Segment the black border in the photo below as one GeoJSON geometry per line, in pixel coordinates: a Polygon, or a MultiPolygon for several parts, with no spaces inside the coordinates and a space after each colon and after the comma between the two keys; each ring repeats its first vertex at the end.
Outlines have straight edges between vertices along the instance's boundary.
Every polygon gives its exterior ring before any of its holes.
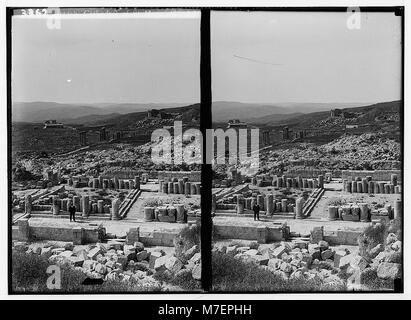
{"type": "MultiPolygon", "coordinates": [[[[211,128],[212,119],[211,66],[210,17],[212,11],[222,12],[347,12],[347,7],[340,6],[330,7],[206,7],[192,6],[194,7],[121,7],[127,9],[150,10],[154,11],[181,10],[192,10],[201,11],[201,24],[200,80],[201,94],[200,129],[204,137],[206,128],[211,128]]],[[[345,291],[341,292],[329,291],[314,292],[306,291],[258,291],[234,291],[212,291],[211,246],[212,229],[211,208],[211,185],[212,169],[210,164],[203,164],[201,177],[202,181],[201,202],[202,213],[201,218],[201,243],[202,265],[202,286],[204,291],[150,292],[121,292],[87,293],[88,295],[101,294],[184,294],[191,293],[234,294],[263,294],[300,293],[323,294],[329,293],[342,294],[352,293],[359,294],[386,293],[404,293],[404,287],[403,281],[392,291],[358,291],[353,292],[345,291]]],[[[11,171],[11,60],[12,53],[11,38],[12,27],[11,23],[13,10],[28,8],[46,8],[43,6],[32,6],[28,7],[6,7],[7,83],[7,150],[8,206],[8,295],[76,295],[85,293],[62,292],[30,293],[13,292],[11,271],[12,267],[11,257],[12,239],[11,208],[11,200],[12,196],[10,175],[11,171]]],[[[405,17],[404,6],[359,6],[361,12],[392,12],[396,15],[401,16],[402,50],[401,65],[402,73],[401,82],[402,92],[402,107],[400,111],[401,142],[402,160],[401,164],[402,176],[404,177],[404,86],[405,76],[404,72],[405,52],[404,48],[405,34],[405,17]]],[[[64,9],[79,9],[92,8],[115,9],[119,7],[94,7],[88,6],[82,7],[60,6],[64,9]]],[[[403,181],[402,195],[403,207],[403,213],[405,208],[404,203],[404,188],[405,182],[403,181]]],[[[404,259],[402,255],[402,274],[404,275],[404,259]]],[[[402,232],[402,243],[405,237],[402,232]]],[[[202,151],[206,149],[204,143],[202,151]]],[[[404,222],[404,214],[401,221],[404,222]]],[[[404,223],[401,228],[404,230],[404,223]]]]}

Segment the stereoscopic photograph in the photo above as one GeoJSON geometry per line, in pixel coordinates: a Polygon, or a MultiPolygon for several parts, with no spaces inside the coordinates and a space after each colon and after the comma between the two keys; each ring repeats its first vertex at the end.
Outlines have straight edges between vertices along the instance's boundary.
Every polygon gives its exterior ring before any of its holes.
{"type": "Polygon", "coordinates": [[[225,11],[211,12],[211,59],[212,63],[213,127],[229,147],[224,154],[216,152],[217,160],[213,166],[212,210],[213,214],[213,290],[217,292],[261,292],[394,291],[401,282],[402,270],[402,131],[401,116],[403,108],[402,93],[402,64],[401,17],[394,12],[370,12],[352,8],[339,12],[315,11],[297,12],[225,11]]]}
{"type": "Polygon", "coordinates": [[[8,102],[9,186],[9,294],[124,293],[368,293],[403,293],[403,152],[404,142],[403,9],[395,7],[274,8],[65,8],[9,8],[9,97],[8,102]]]}
{"type": "Polygon", "coordinates": [[[16,9],[13,13],[11,27],[12,40],[11,179],[12,269],[12,292],[47,293],[99,293],[200,291],[201,287],[200,220],[201,166],[194,161],[185,161],[182,132],[199,127],[200,119],[200,11],[162,10],[66,9],[16,9]],[[180,153],[180,160],[170,158],[170,148],[163,148],[164,154],[154,153],[160,141],[151,138],[156,135],[164,146],[171,146],[175,157],[180,153]]]}

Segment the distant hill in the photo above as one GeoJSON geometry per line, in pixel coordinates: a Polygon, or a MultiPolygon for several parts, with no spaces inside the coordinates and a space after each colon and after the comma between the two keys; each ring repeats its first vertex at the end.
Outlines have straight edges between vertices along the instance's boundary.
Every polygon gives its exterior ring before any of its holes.
{"type": "Polygon", "coordinates": [[[120,103],[116,104],[110,103],[80,104],[73,104],[49,102],[15,102],[12,106],[12,122],[43,122],[49,119],[54,119],[63,122],[70,122],[74,119],[78,119],[79,123],[86,121],[88,121],[87,118],[82,120],[79,118],[90,116],[104,116],[111,117],[115,114],[125,114],[135,112],[141,112],[156,108],[156,109],[173,108],[183,106],[187,104],[177,103],[164,104],[150,103],[145,104],[137,103],[120,103]]]}
{"type": "MultiPolygon", "coordinates": [[[[264,122],[264,116],[283,115],[282,118],[288,118],[284,115],[303,113],[309,113],[321,111],[328,111],[332,109],[339,108],[356,107],[364,105],[364,103],[296,103],[292,102],[268,104],[260,103],[244,103],[228,101],[214,101],[212,110],[213,122],[217,123],[220,122],[225,122],[231,119],[238,119],[244,121],[248,121],[254,118],[253,123],[260,123],[260,120],[264,122]]],[[[275,120],[274,116],[271,120],[275,120]]]]}
{"type": "MultiPolygon", "coordinates": [[[[340,110],[348,114],[352,113],[353,115],[352,121],[356,123],[372,123],[376,121],[376,118],[381,116],[387,113],[395,113],[399,114],[402,103],[402,101],[396,101],[386,102],[357,107],[343,108],[340,110]]],[[[330,120],[330,111],[322,112],[317,112],[306,114],[301,115],[288,119],[286,125],[296,125],[300,127],[318,127],[322,125],[322,121],[330,120]]]]}
{"type": "MultiPolygon", "coordinates": [[[[145,119],[147,115],[147,111],[143,112],[137,112],[120,115],[116,115],[111,117],[97,119],[93,121],[83,122],[83,124],[92,125],[113,125],[117,127],[125,128],[134,126],[137,122],[145,119]]],[[[189,106],[158,109],[157,110],[166,112],[167,113],[176,113],[181,114],[181,118],[183,123],[187,123],[195,118],[199,119],[200,115],[200,104],[187,105],[189,106]]]]}

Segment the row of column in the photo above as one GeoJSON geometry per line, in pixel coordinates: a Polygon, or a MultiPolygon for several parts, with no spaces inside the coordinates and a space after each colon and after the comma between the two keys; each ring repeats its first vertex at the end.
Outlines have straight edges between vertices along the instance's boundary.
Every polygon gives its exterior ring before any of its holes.
{"type": "Polygon", "coordinates": [[[237,197],[237,214],[244,214],[244,209],[253,210],[254,205],[258,204],[261,211],[265,211],[267,215],[271,215],[275,212],[283,212],[285,213],[290,212],[294,212],[294,205],[288,203],[288,199],[275,200],[273,194],[269,194],[265,197],[262,195],[257,195],[257,197],[251,197],[245,198],[239,195],[237,197]]]}
{"type": "MultiPolygon", "coordinates": [[[[140,177],[135,175],[134,179],[119,179],[115,175],[115,177],[110,179],[99,176],[98,178],[94,178],[90,179],[87,183],[89,188],[100,189],[140,189],[140,177]]],[[[79,187],[79,182],[74,180],[70,177],[68,181],[69,186],[79,187]]]]}
{"type": "MultiPolygon", "coordinates": [[[[271,185],[275,187],[282,188],[309,188],[313,189],[318,188],[324,188],[324,176],[320,175],[316,178],[311,179],[303,178],[300,176],[296,177],[292,177],[280,176],[274,175],[272,178],[271,185]]],[[[252,180],[252,184],[261,187],[265,186],[265,180],[261,178],[253,177],[252,180]]]]}
{"type": "MultiPolygon", "coordinates": [[[[77,196],[70,198],[60,199],[56,194],[51,197],[51,201],[52,215],[58,215],[62,211],[69,212],[69,207],[73,205],[76,209],[76,212],[81,212],[83,217],[87,217],[91,213],[110,213],[113,220],[119,218],[119,207],[121,202],[120,199],[116,198],[112,200],[111,207],[107,204],[104,204],[104,200],[90,201],[89,196],[85,194],[83,197],[77,196]]],[[[25,197],[25,214],[32,214],[32,198],[30,194],[25,197]]]]}
{"type": "Polygon", "coordinates": [[[149,207],[144,207],[144,220],[147,222],[153,221],[168,222],[175,222],[182,223],[186,222],[186,211],[183,204],[176,204],[178,205],[171,206],[149,207]]]}
{"type": "MultiPolygon", "coordinates": [[[[371,219],[371,211],[367,203],[360,203],[356,205],[328,206],[328,220],[337,220],[339,219],[344,220],[344,216],[354,216],[358,217],[357,219],[363,222],[369,222],[371,219]]],[[[387,216],[392,217],[395,219],[402,219],[402,200],[394,200],[394,209],[390,204],[386,204],[383,210],[385,211],[387,216]]]]}
{"type": "Polygon", "coordinates": [[[168,182],[161,180],[159,182],[159,192],[161,192],[167,194],[175,194],[196,195],[200,195],[201,193],[201,183],[197,182],[191,182],[187,181],[188,179],[189,178],[185,178],[181,179],[177,179],[177,181],[173,182],[168,182]]]}
{"type": "Polygon", "coordinates": [[[394,184],[381,181],[376,181],[368,180],[368,178],[359,178],[362,180],[349,181],[346,179],[343,180],[343,191],[351,193],[367,193],[372,194],[376,193],[387,194],[400,194],[401,190],[399,185],[394,185],[394,184]]]}

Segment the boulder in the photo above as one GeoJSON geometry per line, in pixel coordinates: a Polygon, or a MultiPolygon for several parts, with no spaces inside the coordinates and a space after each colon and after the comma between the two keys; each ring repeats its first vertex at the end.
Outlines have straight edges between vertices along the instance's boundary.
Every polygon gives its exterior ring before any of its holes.
{"type": "Polygon", "coordinates": [[[105,275],[107,273],[107,269],[105,265],[100,263],[97,263],[94,269],[95,271],[96,272],[102,275],[105,275]]]}
{"type": "Polygon", "coordinates": [[[382,279],[393,279],[400,278],[401,276],[401,264],[397,263],[383,262],[379,264],[377,271],[377,276],[382,279]]]}
{"type": "Polygon", "coordinates": [[[99,247],[96,247],[92,249],[88,252],[87,257],[91,259],[96,260],[98,255],[102,253],[99,247]]]}
{"type": "Polygon", "coordinates": [[[334,252],[334,266],[338,268],[340,267],[341,258],[345,257],[346,255],[347,257],[347,252],[344,250],[338,250],[334,252]]]}
{"type": "Polygon", "coordinates": [[[272,256],[275,258],[281,258],[284,253],[287,253],[286,247],[284,246],[280,246],[276,248],[275,248],[272,253],[272,256]]]}
{"type": "Polygon", "coordinates": [[[188,261],[195,264],[196,264],[200,262],[201,260],[201,253],[197,252],[199,253],[194,254],[194,256],[188,261]]]}
{"type": "Polygon", "coordinates": [[[201,263],[194,265],[193,269],[191,271],[193,279],[197,280],[201,280],[201,267],[202,269],[201,263]]]}
{"type": "Polygon", "coordinates": [[[128,261],[132,260],[136,260],[136,248],[132,245],[124,245],[123,250],[126,257],[128,261]]]}
{"type": "Polygon", "coordinates": [[[189,260],[194,256],[194,254],[198,252],[199,250],[198,246],[196,245],[193,246],[184,252],[183,255],[184,259],[188,261],[189,260]]]}
{"type": "Polygon", "coordinates": [[[322,260],[324,260],[331,259],[334,255],[334,251],[330,249],[327,249],[321,252],[321,256],[322,260]]]}
{"type": "Polygon", "coordinates": [[[141,262],[142,261],[148,259],[150,254],[146,250],[142,250],[142,251],[137,252],[136,257],[137,261],[141,262]]]}
{"type": "Polygon", "coordinates": [[[136,241],[138,242],[134,242],[134,246],[137,252],[145,250],[144,249],[144,244],[142,242],[136,241]]]}
{"type": "Polygon", "coordinates": [[[229,256],[234,256],[236,253],[236,247],[234,246],[228,246],[226,250],[226,254],[231,255],[229,256]]]}
{"type": "Polygon", "coordinates": [[[396,235],[397,234],[391,233],[389,233],[386,239],[386,245],[389,245],[396,242],[398,239],[396,235]]]}
{"type": "Polygon", "coordinates": [[[165,255],[167,256],[163,256],[155,260],[154,265],[154,267],[155,271],[159,272],[164,271],[167,269],[165,265],[167,261],[170,257],[169,255],[165,255]]]}
{"type": "Polygon", "coordinates": [[[276,258],[272,258],[268,261],[267,265],[269,268],[275,270],[279,269],[283,261],[280,259],[276,258]]]}
{"type": "Polygon", "coordinates": [[[258,254],[258,250],[254,249],[251,249],[246,251],[243,253],[250,256],[254,256],[258,254]]]}
{"type": "Polygon", "coordinates": [[[155,262],[157,259],[162,257],[162,253],[158,251],[152,251],[149,257],[149,266],[152,270],[154,268],[155,262]]]}
{"type": "Polygon", "coordinates": [[[318,245],[320,249],[320,251],[323,251],[328,249],[329,247],[329,245],[327,241],[321,240],[318,243],[318,245]]]}
{"type": "Polygon", "coordinates": [[[71,257],[73,254],[73,252],[68,250],[66,251],[64,251],[59,254],[59,256],[61,256],[65,258],[71,257]]]}
{"type": "Polygon", "coordinates": [[[181,260],[173,256],[172,256],[165,262],[165,266],[168,270],[174,274],[180,270],[183,266],[183,264],[181,260]]]}
{"type": "Polygon", "coordinates": [[[85,260],[82,267],[87,270],[91,271],[94,270],[95,266],[96,266],[97,262],[93,260],[85,260]]]}

